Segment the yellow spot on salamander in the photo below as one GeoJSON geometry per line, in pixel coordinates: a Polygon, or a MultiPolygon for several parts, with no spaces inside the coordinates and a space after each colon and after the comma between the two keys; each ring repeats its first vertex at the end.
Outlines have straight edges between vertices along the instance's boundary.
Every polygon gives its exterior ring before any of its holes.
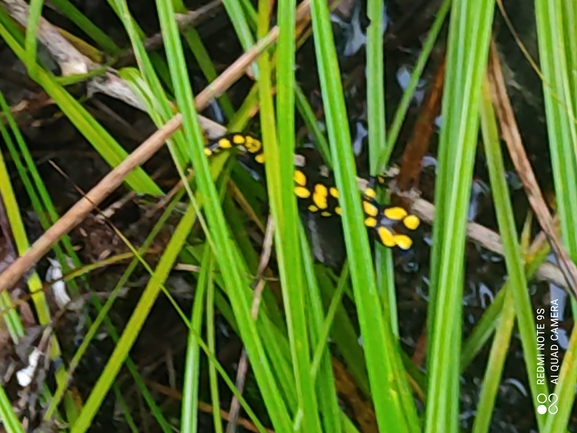
{"type": "Polygon", "coordinates": [[[308,208],[309,211],[315,213],[313,212],[317,212],[319,210],[316,206],[312,205],[309,205],[308,208]]]}
{"type": "Polygon", "coordinates": [[[304,186],[306,185],[306,176],[303,172],[299,170],[295,170],[294,174],[294,178],[295,182],[299,185],[304,186]]]}
{"type": "Polygon", "coordinates": [[[326,217],[330,217],[331,215],[331,213],[327,211],[323,211],[321,214],[321,216],[326,217]]]}
{"type": "Polygon", "coordinates": [[[368,227],[376,227],[377,223],[377,221],[375,218],[371,217],[365,219],[365,225],[368,227]]]}
{"type": "Polygon", "coordinates": [[[211,149],[205,147],[204,150],[204,154],[208,157],[210,157],[212,154],[213,153],[211,149]]]}
{"type": "Polygon", "coordinates": [[[221,138],[218,142],[219,147],[222,149],[228,149],[232,147],[232,144],[229,139],[225,138],[221,138]]]}
{"type": "Polygon", "coordinates": [[[313,201],[318,208],[322,209],[326,209],[328,206],[327,201],[327,197],[328,191],[325,185],[319,183],[315,185],[315,187],[313,197],[313,201]]]}
{"type": "Polygon", "coordinates": [[[245,136],[237,134],[233,136],[233,140],[234,144],[239,145],[240,145],[244,144],[246,140],[245,137],[245,136]]]}
{"type": "Polygon", "coordinates": [[[331,187],[329,190],[331,196],[338,199],[339,198],[339,194],[338,190],[334,187],[331,187]]]}
{"type": "Polygon", "coordinates": [[[364,212],[368,215],[373,217],[377,216],[378,212],[378,208],[369,202],[367,201],[363,201],[363,206],[364,212]]]}
{"type": "Polygon", "coordinates": [[[376,198],[376,193],[374,189],[372,188],[367,188],[364,193],[366,197],[372,199],[376,198]]]}
{"type": "Polygon", "coordinates": [[[409,215],[403,219],[403,223],[407,228],[411,230],[415,230],[419,227],[420,223],[420,219],[417,216],[413,215],[409,215]]]}
{"type": "Polygon", "coordinates": [[[255,156],[255,161],[260,164],[264,164],[265,160],[264,152],[259,154],[255,156]]]}
{"type": "Polygon", "coordinates": [[[305,199],[310,197],[311,194],[309,190],[301,186],[296,186],[294,189],[295,195],[296,193],[297,197],[305,199]]]}
{"type": "Polygon", "coordinates": [[[388,247],[394,247],[396,244],[395,237],[389,229],[385,227],[382,226],[377,229],[378,236],[382,244],[388,247]]]}
{"type": "Polygon", "coordinates": [[[392,220],[398,221],[401,220],[407,216],[407,211],[404,209],[400,207],[391,207],[384,210],[384,215],[388,218],[392,220]]]}
{"type": "Polygon", "coordinates": [[[260,141],[249,136],[246,136],[246,141],[244,145],[248,152],[252,154],[259,152],[262,148],[262,145],[260,141]]]}
{"type": "Polygon", "coordinates": [[[335,213],[338,215],[342,215],[342,209],[338,206],[336,207],[335,208],[335,213]]]}
{"type": "Polygon", "coordinates": [[[409,250],[414,242],[407,236],[405,235],[395,235],[394,238],[396,245],[400,248],[404,250],[409,250]]]}

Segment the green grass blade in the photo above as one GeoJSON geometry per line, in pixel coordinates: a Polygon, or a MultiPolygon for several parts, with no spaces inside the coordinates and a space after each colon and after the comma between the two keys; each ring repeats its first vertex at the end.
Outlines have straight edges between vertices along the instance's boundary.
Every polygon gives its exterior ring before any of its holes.
{"type": "Polygon", "coordinates": [[[24,63],[26,66],[29,74],[32,79],[36,79],[38,67],[36,60],[37,47],[38,41],[37,31],[43,5],[43,0],[31,0],[30,4],[28,20],[26,31],[24,48],[25,52],[24,63]]]}
{"type": "Polygon", "coordinates": [[[0,418],[7,433],[24,433],[24,429],[18,418],[15,413],[11,403],[3,387],[0,387],[0,418]]]}
{"type": "MultiPolygon", "coordinates": [[[[212,273],[214,270],[214,258],[211,253],[211,259],[206,268],[209,274],[207,283],[208,289],[206,303],[206,314],[208,347],[211,353],[216,354],[216,327],[214,309],[215,311],[215,292],[216,288],[213,280],[212,273]]],[[[208,367],[209,371],[209,375],[211,398],[213,407],[220,407],[220,402],[217,371],[214,364],[211,362],[208,367]]],[[[223,433],[223,428],[220,413],[213,411],[213,421],[215,433],[223,433]]]]}
{"type": "Polygon", "coordinates": [[[241,3],[237,0],[223,0],[223,4],[229,16],[236,33],[245,52],[249,50],[254,44],[254,38],[250,30],[250,28],[241,3]]]}
{"type": "Polygon", "coordinates": [[[381,155],[386,145],[385,89],[384,80],[385,61],[384,54],[383,31],[384,1],[380,0],[368,0],[367,7],[367,16],[371,23],[367,30],[367,101],[368,131],[370,166],[370,173],[373,175],[379,174],[384,171],[385,167],[377,165],[379,161],[379,155],[381,155]]]}
{"type": "MultiPolygon", "coordinates": [[[[492,191],[495,202],[496,214],[504,250],[509,281],[497,332],[490,357],[480,401],[480,408],[475,421],[475,432],[488,431],[489,422],[504,364],[515,315],[517,313],[525,357],[529,371],[537,371],[537,352],[534,316],[527,290],[527,282],[524,269],[521,248],[517,240],[517,230],[505,174],[505,170],[495,115],[492,105],[488,81],[485,80],[481,109],[482,130],[492,191]]],[[[538,394],[547,390],[546,386],[540,385],[531,377],[529,381],[533,397],[536,400],[538,394]]]]}
{"type": "Polygon", "coordinates": [[[181,431],[184,433],[193,433],[197,431],[198,421],[198,412],[196,408],[198,405],[198,389],[200,374],[200,358],[201,350],[197,340],[197,336],[202,334],[203,318],[205,302],[205,295],[210,278],[212,255],[211,249],[206,249],[204,255],[201,267],[201,273],[196,288],[191,319],[191,330],[188,339],[183,387],[183,393],[181,415],[181,431]]]}
{"type": "Polygon", "coordinates": [[[491,425],[491,416],[495,409],[495,402],[505,363],[515,322],[515,309],[514,298],[510,289],[505,295],[503,307],[498,323],[497,331],[494,338],[486,368],[482,389],[480,394],[473,426],[472,433],[488,433],[491,425]]]}
{"type": "Polygon", "coordinates": [[[394,365],[398,365],[393,357],[398,357],[398,344],[394,340],[390,325],[383,320],[381,303],[376,287],[366,230],[362,218],[362,212],[356,184],[356,174],[339,70],[330,23],[327,4],[321,0],[312,0],[311,5],[313,31],[328,131],[339,198],[343,212],[343,227],[350,266],[352,284],[359,315],[359,321],[366,357],[370,383],[378,424],[383,431],[388,430],[399,432],[411,431],[412,422],[416,417],[416,411],[413,403],[407,407],[402,406],[400,394],[409,392],[406,376],[395,376],[394,365]]]}
{"type": "MultiPolygon", "coordinates": [[[[319,355],[318,374],[312,371],[312,382],[316,384],[319,408],[322,419],[323,429],[318,431],[341,433],[341,411],[338,404],[338,397],[336,393],[335,382],[331,361],[331,353],[327,343],[329,330],[324,327],[325,318],[320,289],[317,282],[312,258],[307,243],[305,232],[301,227],[299,231],[304,262],[304,270],[307,281],[307,313],[311,319],[311,346],[322,347],[322,351],[319,355]]],[[[314,361],[310,366],[315,369],[314,361]]]]}
{"type": "Polygon", "coordinates": [[[220,268],[228,270],[223,275],[224,283],[231,301],[241,336],[245,344],[255,375],[275,428],[278,432],[291,431],[291,424],[287,410],[273,376],[266,353],[255,322],[250,316],[249,300],[244,283],[247,280],[241,277],[241,260],[236,254],[236,249],[229,236],[214,184],[210,176],[207,159],[204,153],[204,141],[196,113],[179,34],[173,17],[174,13],[170,2],[157,1],[161,26],[164,38],[168,62],[178,104],[182,111],[184,135],[188,144],[188,153],[196,171],[199,189],[205,201],[205,210],[209,228],[207,235],[220,268]]]}
{"type": "MultiPolygon", "coordinates": [[[[272,214],[275,226],[275,244],[277,255],[294,372],[299,408],[303,415],[302,431],[321,431],[315,382],[311,374],[310,345],[306,317],[306,291],[299,233],[299,218],[294,191],[294,166],[292,158],[294,154],[295,140],[295,97],[294,93],[295,81],[295,20],[296,0],[279,0],[277,16],[279,30],[277,58],[277,104],[278,146],[276,146],[275,116],[272,99],[271,66],[270,58],[266,52],[258,61],[260,73],[259,86],[260,93],[261,121],[265,150],[267,181],[272,214]]],[[[266,0],[261,0],[259,4],[258,36],[264,38],[269,30],[270,3],[266,0]]]]}
{"type": "Polygon", "coordinates": [[[556,1],[536,0],[535,9],[538,36],[540,64],[544,80],[543,87],[548,136],[557,202],[563,240],[573,261],[577,260],[577,237],[575,213],[577,206],[577,126],[575,122],[576,117],[577,95],[571,92],[570,77],[575,81],[575,60],[573,55],[568,56],[568,51],[565,42],[565,34],[569,37],[569,46],[574,46],[577,31],[573,28],[564,29],[562,17],[564,12],[562,5],[565,1],[556,1]]]}
{"type": "Polygon", "coordinates": [[[463,288],[466,226],[474,158],[477,140],[479,118],[478,113],[483,73],[486,67],[494,4],[492,0],[469,2],[465,0],[454,0],[452,4],[445,83],[445,92],[442,109],[443,123],[440,140],[438,175],[435,193],[436,211],[433,232],[434,243],[431,270],[431,302],[429,310],[428,368],[429,380],[424,432],[429,433],[458,431],[459,402],[459,361],[461,342],[462,292],[463,288]]]}

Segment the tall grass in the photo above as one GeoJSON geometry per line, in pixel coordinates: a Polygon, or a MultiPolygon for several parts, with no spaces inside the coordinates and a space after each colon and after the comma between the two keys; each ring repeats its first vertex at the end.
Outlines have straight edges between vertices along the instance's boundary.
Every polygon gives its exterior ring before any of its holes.
{"type": "MultiPolygon", "coordinates": [[[[241,0],[226,0],[222,3],[245,53],[269,37],[275,21],[279,29],[277,43],[263,52],[247,74],[256,81],[240,106],[235,108],[225,92],[218,100],[234,129],[244,129],[258,110],[266,162],[266,185],[274,229],[274,249],[282,304],[273,294],[274,284],[267,280],[256,319],[252,307],[260,251],[245,237],[243,221],[246,212],[261,229],[265,222],[256,210],[262,190],[246,173],[230,169],[226,156],[209,161],[204,154],[204,139],[190,79],[188,55],[192,54],[208,82],[215,80],[218,68],[210,57],[207,43],[193,28],[181,35],[174,17],[186,11],[181,1],[155,1],[164,45],[163,55],[146,52],[144,33],[133,18],[126,0],[109,0],[130,41],[137,65],[118,71],[159,129],[179,109],[183,126],[166,143],[184,186],[141,249],[131,247],[135,257],[99,314],[74,358],[59,370],[56,393],[44,395],[49,404],[45,418],[65,420],[71,433],[88,431],[108,391],[123,392],[114,386],[119,370],[126,364],[152,417],[162,431],[200,432],[199,406],[204,399],[199,382],[207,361],[215,432],[223,432],[219,410],[223,383],[238,400],[259,433],[270,427],[277,432],[460,432],[460,377],[494,333],[473,429],[475,433],[488,432],[515,323],[521,335],[535,409],[538,396],[549,391],[534,383],[535,329],[527,283],[547,254],[547,248],[529,252],[519,240],[506,185],[497,123],[485,79],[488,49],[494,18],[493,0],[443,2],[417,62],[411,84],[394,114],[386,111],[385,73],[387,62],[382,37],[384,1],[369,0],[366,67],[370,170],[373,175],[383,171],[397,141],[414,91],[435,43],[446,45],[447,55],[435,199],[426,370],[422,371],[409,360],[398,339],[402,315],[397,309],[393,261],[389,252],[377,247],[373,258],[363,219],[342,80],[328,4],[323,0],[310,0],[310,20],[324,116],[319,120],[294,75],[301,31],[295,20],[296,1],[279,0],[275,17],[268,0],[259,0],[256,5],[241,0]],[[189,275],[196,283],[195,299],[189,317],[175,304],[175,313],[187,327],[180,421],[176,421],[155,398],[129,354],[161,290],[170,297],[165,284],[176,262],[201,269],[189,275]],[[341,205],[347,261],[339,277],[313,263],[293,192],[297,113],[302,117],[334,172],[341,205]],[[509,279],[468,338],[462,335],[467,218],[474,162],[481,132],[509,279]],[[117,344],[86,401],[77,403],[66,393],[68,372],[73,372],[101,323],[106,323],[117,344]],[[216,314],[220,314],[244,344],[260,396],[240,394],[215,356],[219,348],[214,331],[216,314]],[[138,263],[144,263],[150,278],[123,332],[113,329],[107,314],[138,263]],[[186,203],[174,233],[153,270],[141,256],[179,200],[186,203]],[[343,388],[367,399],[361,406],[366,417],[342,408],[343,388]],[[344,388],[343,361],[355,387],[344,388]],[[438,41],[447,15],[450,19],[446,40],[438,41]],[[202,245],[191,241],[199,225],[204,235],[202,245]],[[228,191],[236,190],[240,211],[228,191]],[[192,178],[187,177],[186,167],[195,169],[192,178]]],[[[575,47],[574,5],[568,0],[555,1],[537,0],[535,12],[555,189],[564,243],[574,261],[577,254],[575,223],[577,161],[575,47]]],[[[28,30],[23,32],[0,7],[0,37],[26,66],[28,72],[111,168],[124,159],[128,152],[38,60],[36,38],[43,1],[32,1],[28,30]]],[[[0,126],[4,140],[37,213],[50,215],[42,221],[46,227],[58,217],[3,97],[0,104],[12,132],[0,126]]],[[[557,415],[535,415],[541,432],[567,431],[577,380],[577,333],[573,333],[555,391],[560,401],[557,415]]],[[[55,0],[51,3],[81,28],[105,55],[116,57],[123,51],[67,0],[55,0]]],[[[1,193],[21,255],[29,244],[4,160],[0,160],[1,193]]],[[[162,196],[162,190],[141,167],[126,178],[126,185],[136,192],[162,196]]],[[[8,432],[23,431],[4,389],[0,391],[0,417],[8,432]]],[[[43,323],[50,323],[38,274],[27,280],[43,323]]],[[[3,317],[16,342],[25,333],[13,309],[3,317]]],[[[60,261],[74,252],[68,239],[54,247],[60,261]]],[[[122,402],[128,424],[137,429],[127,402],[122,402]]],[[[2,310],[10,309],[8,297],[2,298],[2,310]]]]}

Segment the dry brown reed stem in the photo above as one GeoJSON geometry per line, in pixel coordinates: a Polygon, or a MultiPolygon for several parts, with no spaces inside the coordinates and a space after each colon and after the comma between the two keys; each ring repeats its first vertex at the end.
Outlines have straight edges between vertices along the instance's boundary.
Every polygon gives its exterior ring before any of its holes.
{"type": "Polygon", "coordinates": [[[501,132],[514,165],[523,185],[529,202],[543,231],[547,237],[552,249],[558,260],[560,268],[567,283],[566,287],[577,297],[577,268],[570,258],[557,233],[553,218],[548,208],[540,189],[524,148],[509,98],[506,91],[506,87],[499,60],[496,44],[492,40],[491,45],[488,68],[488,74],[493,101],[499,121],[501,132]]]}

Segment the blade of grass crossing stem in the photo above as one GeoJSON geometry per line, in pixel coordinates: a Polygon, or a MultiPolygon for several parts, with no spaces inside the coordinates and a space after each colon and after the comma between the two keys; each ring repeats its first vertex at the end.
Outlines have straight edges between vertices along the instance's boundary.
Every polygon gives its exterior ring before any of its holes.
{"type": "MultiPolygon", "coordinates": [[[[117,13],[124,25],[129,36],[134,54],[145,82],[147,86],[141,86],[148,95],[147,100],[154,100],[154,111],[147,107],[149,114],[155,123],[159,128],[173,116],[172,107],[167,98],[165,90],[160,81],[150,56],[144,46],[141,36],[141,32],[130,14],[126,0],[109,0],[114,2],[117,13]]],[[[187,144],[182,131],[176,131],[167,143],[170,152],[183,179],[182,171],[186,163],[186,150],[187,144]]]]}
{"type": "Polygon", "coordinates": [[[445,432],[458,432],[459,406],[459,361],[461,337],[462,295],[467,214],[471,185],[473,165],[478,133],[478,113],[483,73],[486,68],[494,2],[490,0],[471,2],[464,0],[453,0],[449,33],[445,95],[442,108],[443,122],[440,139],[439,178],[435,193],[437,208],[433,237],[435,241],[433,246],[431,291],[433,299],[430,308],[430,334],[428,365],[429,379],[424,431],[428,433],[445,432]]]}
{"type": "Polygon", "coordinates": [[[224,282],[234,310],[242,339],[246,347],[259,387],[275,428],[279,432],[292,431],[290,418],[274,378],[266,352],[255,322],[251,317],[247,293],[240,272],[240,264],[235,255],[235,250],[227,229],[214,184],[210,176],[207,158],[204,154],[204,143],[195,108],[180,39],[171,2],[157,1],[160,22],[164,38],[168,62],[174,85],[178,106],[182,109],[184,134],[188,145],[188,151],[197,175],[199,189],[205,200],[205,211],[210,230],[207,234],[210,238],[214,253],[221,269],[227,269],[223,274],[224,282]]]}
{"type": "MultiPolygon", "coordinates": [[[[146,81],[138,69],[132,68],[124,68],[119,71],[119,76],[123,78],[143,104],[152,120],[158,128],[161,128],[172,115],[169,101],[164,94],[153,91],[151,85],[154,86],[154,83],[146,81]]],[[[167,146],[182,179],[187,178],[183,170],[186,165],[186,143],[182,131],[178,130],[167,140],[167,146]]],[[[157,81],[155,77],[151,81],[157,81]]],[[[184,185],[188,188],[188,182],[184,185]]]]}
{"type": "MultiPolygon", "coordinates": [[[[501,349],[495,348],[495,341],[490,357],[480,403],[484,411],[492,412],[491,407],[494,403],[508,345],[515,312],[512,308],[512,300],[518,312],[519,327],[528,370],[536,373],[538,355],[536,349],[535,323],[527,290],[527,282],[524,269],[521,248],[517,240],[517,232],[513,210],[510,200],[498,131],[487,80],[484,79],[483,96],[481,106],[481,122],[483,139],[490,179],[495,205],[498,223],[505,254],[505,258],[509,279],[507,291],[496,334],[495,339],[501,339],[501,349]],[[490,373],[489,367],[499,369],[490,373]]],[[[475,421],[476,428],[480,431],[489,427],[487,412],[479,412],[475,421]]],[[[538,386],[533,374],[529,374],[529,381],[534,400],[538,393],[546,390],[545,386],[538,386]]]]}
{"type": "MultiPolygon", "coordinates": [[[[198,421],[198,412],[196,409],[198,405],[198,389],[200,370],[200,360],[201,350],[197,340],[197,336],[202,334],[202,325],[204,302],[205,295],[210,278],[212,258],[212,251],[206,248],[201,266],[201,273],[196,288],[191,319],[191,330],[188,339],[183,388],[183,395],[181,407],[181,431],[184,433],[193,433],[197,431],[198,421]]],[[[219,412],[216,409],[219,405],[215,406],[215,412],[219,412]]]]}
{"type": "MultiPolygon", "coordinates": [[[[195,28],[190,28],[183,33],[183,37],[194,56],[202,72],[209,83],[213,81],[218,75],[209,54],[206,49],[199,34],[195,28]]],[[[226,93],[217,98],[225,115],[230,119],[234,116],[234,108],[226,93]]],[[[185,14],[189,11],[182,0],[173,0],[174,8],[177,13],[185,14]]]]}
{"type": "MultiPolygon", "coordinates": [[[[0,198],[3,203],[11,230],[16,248],[18,254],[22,255],[30,247],[27,236],[24,223],[21,217],[20,209],[11,183],[10,178],[4,159],[3,154],[0,154],[0,198]]],[[[35,306],[38,310],[38,317],[41,324],[46,325],[51,322],[50,313],[42,288],[42,283],[40,278],[35,271],[28,279],[28,285],[30,289],[35,306]]],[[[17,337],[23,337],[23,329],[19,327],[17,337]]]]}
{"type": "MultiPolygon", "coordinates": [[[[187,31],[183,35],[208,83],[210,83],[217,78],[218,74],[208,52],[203,43],[201,38],[196,29],[192,28],[187,31]]],[[[226,92],[217,98],[224,113],[228,119],[232,119],[235,114],[235,110],[226,92]]]]}
{"type": "Polygon", "coordinates": [[[313,32],[329,138],[339,197],[343,212],[343,227],[350,266],[352,283],[359,315],[359,321],[365,351],[371,389],[379,427],[384,431],[408,432],[413,430],[416,418],[416,410],[413,403],[408,407],[402,407],[399,393],[408,392],[408,384],[405,376],[395,376],[392,357],[399,356],[398,345],[394,340],[389,324],[384,321],[374,276],[366,229],[363,223],[359,194],[356,187],[356,171],[353,157],[339,68],[337,60],[327,4],[322,0],[312,0],[311,5],[313,32]]]}
{"type": "MultiPolygon", "coordinates": [[[[6,140],[9,148],[23,181],[27,182],[27,191],[31,197],[36,211],[41,219],[43,226],[47,227],[51,224],[44,215],[46,209],[52,221],[56,221],[58,217],[50,198],[34,164],[24,141],[12,117],[9,113],[6,103],[0,92],[0,105],[5,113],[7,113],[7,118],[15,138],[18,142],[22,156],[26,161],[26,167],[23,166],[19,155],[10,139],[6,140]],[[43,204],[41,203],[35,189],[28,178],[28,173],[30,173],[42,199],[43,204]]],[[[45,414],[45,419],[50,419],[66,390],[65,386],[69,380],[61,380],[57,389],[50,401],[50,405],[45,414]]],[[[70,240],[66,237],[62,240],[67,249],[67,253],[71,256],[75,264],[79,264],[78,259],[71,247],[70,240]]],[[[61,249],[56,244],[56,253],[58,258],[61,263],[65,264],[66,260],[61,249]]],[[[91,338],[87,335],[83,342],[87,346],[91,338]]],[[[69,366],[70,370],[74,370],[74,358],[69,366]]],[[[77,289],[76,285],[72,285],[69,281],[69,288],[77,289]]],[[[44,307],[37,306],[37,311],[44,311],[44,307]]],[[[42,298],[35,297],[35,301],[44,302],[42,298]]],[[[4,127],[0,123],[0,130],[4,133],[4,127]]],[[[147,395],[145,394],[145,399],[152,401],[152,398],[147,399],[147,395]]]]}
{"type": "MultiPolygon", "coordinates": [[[[4,125],[0,125],[0,131],[16,168],[34,209],[40,221],[42,228],[46,230],[57,221],[59,217],[48,192],[40,176],[36,163],[33,159],[18,126],[2,93],[0,91],[0,107],[11,130],[12,136],[9,134],[4,125]],[[17,150],[11,136],[18,143],[18,150],[17,150]]],[[[61,241],[68,255],[72,260],[74,267],[80,267],[81,263],[74,250],[71,242],[68,236],[64,236],[61,241]]],[[[60,243],[56,243],[53,248],[56,254],[58,261],[62,264],[64,273],[68,273],[70,270],[60,243]]],[[[78,286],[75,280],[69,280],[68,285],[70,292],[74,295],[78,295],[78,286]]]]}
{"type": "MultiPolygon", "coordinates": [[[[40,176],[39,172],[16,122],[4,97],[0,91],[0,107],[11,130],[12,135],[8,134],[4,124],[0,124],[0,132],[11,156],[18,173],[32,204],[34,210],[38,216],[43,229],[47,230],[59,217],[46,188],[40,176]],[[19,150],[17,150],[12,138],[18,143],[19,150]]],[[[80,267],[81,263],[73,248],[69,236],[64,236],[60,242],[55,244],[53,248],[57,259],[62,265],[64,273],[68,273],[70,269],[61,245],[65,248],[67,254],[72,260],[73,267],[80,267]]],[[[78,297],[78,285],[75,278],[67,282],[69,292],[78,297]]],[[[43,304],[37,309],[48,310],[43,304]]],[[[45,298],[38,298],[39,302],[43,303],[45,298]]],[[[85,278],[81,279],[86,282],[85,278]]]]}
{"type": "Polygon", "coordinates": [[[316,384],[317,394],[319,398],[318,403],[322,421],[323,429],[318,431],[336,433],[341,433],[341,424],[340,419],[341,411],[339,407],[331,361],[331,354],[327,344],[328,338],[328,329],[323,334],[325,316],[319,287],[316,278],[313,262],[307,242],[305,233],[301,225],[299,229],[305,274],[307,281],[307,314],[311,319],[311,345],[315,347],[324,344],[317,376],[311,371],[312,383],[316,384]]]}
{"type": "MultiPolygon", "coordinates": [[[[275,116],[272,97],[271,68],[270,56],[265,52],[258,60],[260,75],[259,81],[261,126],[265,145],[266,173],[271,209],[275,227],[275,243],[289,338],[294,376],[296,383],[299,411],[303,413],[302,431],[321,431],[314,380],[311,376],[310,351],[306,315],[306,294],[299,233],[299,219],[294,192],[294,168],[293,159],[295,144],[295,97],[294,93],[295,79],[295,18],[296,0],[279,0],[277,16],[279,31],[277,50],[277,104],[278,146],[276,146],[275,116]]],[[[259,38],[265,37],[269,33],[270,11],[270,0],[260,0],[259,5],[258,24],[257,29],[259,38]]]]}
{"type": "MultiPolygon", "coordinates": [[[[575,75],[575,64],[568,64],[568,60],[574,60],[567,57],[563,27],[559,21],[563,14],[562,2],[552,2],[544,0],[536,0],[535,9],[538,37],[540,63],[544,80],[543,86],[546,117],[548,134],[556,196],[561,225],[561,230],[564,242],[572,259],[577,261],[577,238],[575,210],[577,206],[577,128],[574,109],[577,96],[571,93],[569,77],[575,75]]],[[[573,41],[576,29],[566,29],[566,33],[573,41]]]]}

